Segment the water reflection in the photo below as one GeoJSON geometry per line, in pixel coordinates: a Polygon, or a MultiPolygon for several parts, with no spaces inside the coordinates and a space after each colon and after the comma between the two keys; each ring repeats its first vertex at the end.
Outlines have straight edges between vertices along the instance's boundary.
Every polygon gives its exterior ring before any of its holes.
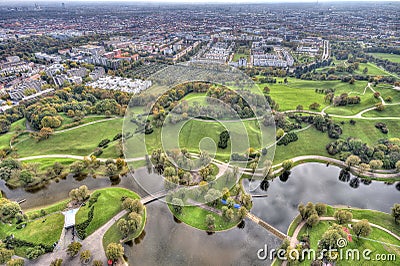
{"type": "MultiPolygon", "coordinates": [[[[293,218],[298,214],[297,207],[299,203],[316,202],[322,202],[334,205],[343,205],[356,207],[373,209],[389,213],[394,203],[397,203],[400,195],[399,190],[400,184],[395,187],[386,185],[382,182],[374,181],[361,181],[357,178],[335,166],[326,167],[325,164],[313,163],[307,163],[293,168],[290,179],[283,182],[278,178],[269,182],[268,194],[268,198],[253,198],[253,206],[252,213],[264,219],[284,232],[285,232],[293,218]]],[[[261,188],[253,192],[255,194],[263,194],[261,188]]],[[[249,181],[245,180],[243,184],[247,187],[249,181]]]]}

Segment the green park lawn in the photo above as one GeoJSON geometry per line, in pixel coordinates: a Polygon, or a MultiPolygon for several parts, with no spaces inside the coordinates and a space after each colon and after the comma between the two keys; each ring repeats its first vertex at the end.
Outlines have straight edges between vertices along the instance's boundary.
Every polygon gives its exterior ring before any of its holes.
{"type": "MultiPolygon", "coordinates": [[[[304,110],[309,110],[309,106],[313,103],[316,102],[321,105],[319,110],[329,105],[329,104],[324,101],[325,94],[317,93],[314,91],[317,89],[326,89],[333,88],[336,90],[334,95],[339,95],[342,93],[355,93],[360,94],[364,92],[367,82],[361,81],[356,81],[353,85],[339,81],[316,81],[304,80],[292,78],[288,78],[288,84],[283,83],[284,78],[277,78],[277,84],[263,83],[258,85],[262,91],[265,86],[270,87],[270,95],[274,101],[278,102],[280,111],[295,110],[298,105],[303,105],[304,110]]],[[[362,101],[373,96],[372,92],[370,95],[360,96],[362,101]]],[[[363,105],[360,109],[365,109],[363,105]]]]}
{"type": "Polygon", "coordinates": [[[93,152],[100,142],[101,140],[106,138],[111,139],[122,130],[122,118],[108,121],[102,123],[94,124],[57,134],[52,135],[49,139],[38,142],[31,138],[27,138],[19,142],[14,145],[17,150],[18,156],[23,157],[50,154],[68,154],[86,156],[93,152]]]}
{"type": "MultiPolygon", "coordinates": [[[[104,235],[102,240],[103,244],[103,248],[105,248],[111,243],[119,243],[123,238],[123,236],[118,228],[117,224],[120,219],[114,223],[107,231],[104,235]]],[[[136,232],[132,233],[125,238],[124,239],[125,242],[132,240],[140,236],[142,233],[145,227],[147,216],[146,212],[146,208],[145,207],[142,216],[142,222],[140,227],[136,232]]],[[[121,219],[127,219],[128,215],[129,214],[125,214],[121,219]]]]}
{"type": "MultiPolygon", "coordinates": [[[[382,111],[372,110],[367,112],[362,115],[364,117],[400,117],[400,104],[398,105],[396,105],[386,106],[384,110],[382,111]]],[[[385,122],[384,120],[383,122],[385,122]]]]}
{"type": "MultiPolygon", "coordinates": [[[[212,141],[214,142],[216,147],[219,140],[219,134],[225,129],[223,125],[217,122],[206,120],[188,120],[190,121],[181,122],[174,125],[170,124],[164,125],[163,129],[158,128],[154,128],[154,132],[148,135],[128,139],[127,144],[127,149],[129,157],[141,157],[145,154],[143,149],[138,148],[144,145],[141,143],[146,143],[147,151],[151,151],[161,147],[161,135],[163,139],[164,149],[171,149],[168,147],[175,147],[179,143],[174,143],[170,140],[179,140],[180,148],[185,148],[190,152],[199,153],[199,142],[202,148],[211,149],[214,147],[212,141]],[[211,138],[209,139],[201,142],[205,138],[211,138]]],[[[224,160],[229,160],[231,152],[231,142],[233,140],[235,143],[233,152],[245,153],[249,146],[247,140],[247,134],[249,139],[250,147],[257,149],[261,148],[262,138],[258,127],[258,123],[254,120],[239,122],[224,122],[224,124],[231,135],[232,140],[228,142],[228,147],[224,149],[217,148],[217,159],[224,160]]],[[[262,125],[263,132],[269,132],[271,129],[266,128],[262,125]]],[[[263,137],[266,143],[264,146],[268,145],[267,140],[263,137]]],[[[262,135],[267,137],[267,134],[262,135]]]]}
{"type": "Polygon", "coordinates": [[[355,70],[355,74],[358,74],[363,75],[363,70],[364,70],[366,66],[368,69],[367,75],[378,76],[385,76],[392,75],[392,74],[378,67],[376,64],[368,62],[369,63],[360,63],[359,65],[359,69],[357,70],[355,70]]]}
{"type": "Polygon", "coordinates": [[[395,63],[400,63],[400,55],[396,54],[382,53],[368,53],[371,55],[375,57],[380,58],[386,60],[388,60],[395,63]]]}
{"type": "Polygon", "coordinates": [[[328,137],[327,133],[323,133],[317,130],[313,127],[312,127],[304,131],[297,133],[299,139],[295,142],[290,143],[286,146],[282,145],[280,146],[276,145],[275,154],[273,164],[278,164],[285,160],[304,155],[315,155],[330,156],[327,152],[325,146],[329,143],[334,140],[328,137]]]}
{"type": "Polygon", "coordinates": [[[236,226],[240,221],[239,219],[228,222],[220,215],[214,212],[209,211],[195,206],[184,206],[181,215],[175,212],[170,204],[168,204],[169,209],[176,218],[184,223],[193,227],[201,230],[208,231],[208,228],[206,222],[206,216],[210,214],[215,218],[215,231],[222,231],[230,229],[236,226]]]}
{"type": "MultiPolygon", "coordinates": [[[[400,260],[400,248],[382,244],[378,242],[372,241],[374,240],[391,244],[398,245],[398,240],[389,234],[379,229],[372,227],[372,233],[365,239],[357,239],[351,229],[349,229],[352,235],[353,233],[352,242],[348,242],[348,244],[344,249],[343,255],[349,249],[359,249],[361,252],[366,249],[370,249],[372,252],[371,257],[375,256],[375,254],[387,254],[391,253],[396,255],[396,261],[400,260]]],[[[400,234],[400,227],[394,222],[394,218],[389,214],[373,210],[355,209],[345,209],[353,213],[353,219],[366,219],[370,222],[381,226],[393,232],[398,235],[400,234]]],[[[312,228],[303,227],[299,233],[299,237],[305,234],[310,234],[310,245],[312,249],[317,250],[319,240],[322,235],[335,221],[322,221],[312,228]]],[[[292,235],[296,227],[302,221],[298,215],[288,230],[288,235],[292,235]]],[[[362,258],[361,261],[357,261],[357,265],[382,265],[382,262],[365,261],[362,258]]],[[[328,205],[326,216],[333,216],[334,212],[339,209],[344,209],[342,208],[335,208],[328,205]]],[[[347,260],[341,260],[337,265],[354,265],[355,261],[347,260]]],[[[298,265],[310,265],[311,261],[306,259],[298,265]]]]}
{"type": "MultiPolygon", "coordinates": [[[[101,193],[96,203],[93,204],[94,210],[93,218],[89,225],[86,229],[86,236],[91,234],[111,219],[122,210],[122,205],[121,197],[126,196],[135,199],[141,198],[134,192],[130,190],[122,188],[111,187],[97,190],[92,193],[101,193]]],[[[79,224],[83,222],[87,219],[90,208],[87,203],[86,205],[80,208],[76,215],[76,224],[79,224]]]]}
{"type": "Polygon", "coordinates": [[[30,164],[32,163],[40,165],[38,166],[38,170],[40,171],[44,171],[53,166],[55,162],[57,162],[61,164],[66,168],[74,162],[77,161],[73,159],[57,158],[40,158],[42,159],[38,159],[22,161],[22,164],[30,164]]]}
{"type": "MultiPolygon", "coordinates": [[[[0,238],[5,239],[9,235],[13,234],[15,238],[29,242],[36,245],[43,244],[41,245],[51,246],[59,240],[64,224],[64,216],[59,212],[65,208],[66,204],[69,200],[65,200],[50,206],[44,207],[40,209],[31,210],[26,212],[27,218],[34,218],[35,215],[39,214],[42,209],[46,211],[49,215],[29,221],[25,228],[19,229],[16,228],[17,224],[13,223],[12,225],[0,223],[0,238]]],[[[16,255],[22,256],[26,256],[27,246],[22,246],[15,249],[16,255]]]]}
{"type": "Polygon", "coordinates": [[[343,119],[335,118],[334,120],[338,123],[344,120],[345,124],[341,126],[343,130],[343,133],[340,138],[342,139],[346,139],[349,137],[356,137],[360,139],[364,142],[370,145],[374,145],[377,144],[378,140],[384,138],[396,138],[400,137],[399,135],[400,129],[400,125],[399,120],[383,120],[389,130],[389,134],[383,134],[379,129],[375,128],[375,123],[382,121],[378,120],[371,120],[353,119],[357,122],[354,126],[349,123],[350,119],[343,119]]]}

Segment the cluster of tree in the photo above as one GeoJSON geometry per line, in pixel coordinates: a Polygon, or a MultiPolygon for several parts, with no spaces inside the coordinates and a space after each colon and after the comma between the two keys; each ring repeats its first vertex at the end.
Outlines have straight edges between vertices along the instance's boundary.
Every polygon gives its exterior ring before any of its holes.
{"type": "Polygon", "coordinates": [[[361,98],[358,96],[350,96],[346,93],[343,93],[339,96],[337,96],[333,98],[333,100],[329,101],[335,106],[345,106],[349,104],[358,104],[361,102],[361,98]]]}
{"type": "Polygon", "coordinates": [[[303,221],[306,221],[306,223],[308,227],[312,227],[318,224],[319,222],[319,217],[326,214],[327,210],[327,205],[322,203],[318,203],[314,205],[313,203],[309,202],[304,206],[303,204],[298,205],[298,210],[303,221]]]}
{"type": "Polygon", "coordinates": [[[333,59],[329,59],[327,60],[319,61],[319,60],[307,65],[302,65],[295,68],[294,74],[296,78],[302,78],[302,75],[307,73],[312,72],[317,69],[323,67],[329,66],[331,64],[332,60],[333,59]]]}
{"type": "Polygon", "coordinates": [[[128,237],[129,234],[133,234],[137,232],[140,228],[142,224],[142,215],[144,211],[144,205],[138,199],[126,198],[125,198],[122,203],[122,207],[126,210],[128,211],[128,215],[126,219],[125,218],[121,218],[117,223],[117,225],[123,237],[124,238],[128,237]]]}
{"type": "Polygon", "coordinates": [[[339,155],[342,160],[348,162],[348,166],[357,166],[362,164],[360,163],[369,164],[371,169],[377,169],[382,167],[385,169],[395,169],[398,161],[400,160],[400,140],[396,138],[386,139],[380,139],[376,145],[372,146],[362,142],[362,140],[355,138],[349,138],[345,140],[339,139],[327,145],[326,148],[330,155],[339,155]]]}
{"type": "Polygon", "coordinates": [[[20,223],[25,220],[25,218],[22,213],[22,211],[18,203],[9,200],[5,198],[0,198],[0,218],[1,222],[5,222],[3,223],[9,222],[15,219],[20,223]]]}
{"type": "Polygon", "coordinates": [[[387,134],[389,131],[385,123],[381,122],[379,122],[375,124],[375,127],[380,130],[383,134],[387,134]]]}
{"type": "Polygon", "coordinates": [[[229,139],[230,139],[230,135],[228,131],[226,130],[224,131],[222,131],[219,136],[219,140],[218,145],[219,148],[223,149],[227,148],[229,139]]]}
{"type": "Polygon", "coordinates": [[[72,189],[69,193],[69,197],[70,195],[71,200],[75,201],[79,203],[81,203],[85,201],[89,198],[90,194],[90,193],[87,186],[85,185],[83,185],[78,188],[74,189],[72,189]]]}
{"type": "Polygon", "coordinates": [[[296,133],[292,132],[288,133],[278,140],[277,145],[283,145],[287,146],[289,143],[294,142],[298,140],[298,137],[296,133]]]}
{"type": "Polygon", "coordinates": [[[320,115],[316,115],[312,120],[313,120],[312,124],[314,125],[316,129],[322,132],[328,132],[329,137],[334,139],[338,139],[342,133],[342,128],[331,119],[324,117],[320,115]]]}

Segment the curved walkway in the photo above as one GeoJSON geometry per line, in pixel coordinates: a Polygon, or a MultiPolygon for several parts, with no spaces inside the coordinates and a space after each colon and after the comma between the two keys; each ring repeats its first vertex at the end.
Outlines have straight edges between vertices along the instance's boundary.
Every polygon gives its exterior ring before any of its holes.
{"type": "MultiPolygon", "coordinates": [[[[92,254],[92,258],[95,260],[101,260],[107,266],[107,259],[104,250],[102,242],[104,235],[111,226],[128,212],[126,210],[122,210],[107,222],[86,238],[81,242],[82,246],[81,250],[90,250],[92,254]]],[[[51,261],[52,261],[60,257],[66,265],[81,265],[79,261],[79,256],[72,258],[67,254],[65,249],[61,250],[61,249],[43,255],[37,260],[33,261],[25,260],[27,262],[26,265],[50,265],[51,261]]],[[[163,197],[166,195],[166,191],[161,191],[147,196],[141,199],[142,204],[146,204],[163,197]]]]}
{"type": "MultiPolygon", "coordinates": [[[[301,230],[304,226],[306,222],[307,221],[303,221],[299,223],[299,224],[296,228],[290,240],[290,246],[294,248],[297,245],[298,241],[297,237],[301,230]]],[[[381,230],[389,234],[400,241],[400,236],[399,236],[393,232],[379,225],[369,222],[370,226],[381,230]]],[[[320,217],[319,220],[322,221],[334,221],[337,220],[333,217],[320,217]]],[[[361,220],[357,219],[352,219],[351,223],[352,222],[358,222],[361,220]]]]}

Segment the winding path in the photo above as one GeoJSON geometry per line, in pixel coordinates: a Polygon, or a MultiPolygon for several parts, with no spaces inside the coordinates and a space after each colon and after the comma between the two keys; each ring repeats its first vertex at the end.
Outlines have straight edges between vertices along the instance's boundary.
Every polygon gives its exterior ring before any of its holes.
{"type": "MultiPolygon", "coordinates": [[[[107,260],[104,250],[102,239],[109,228],[117,221],[128,212],[124,210],[117,214],[107,222],[86,238],[81,242],[82,246],[81,250],[91,250],[92,256],[95,260],[101,260],[106,266],[107,260]]],[[[25,259],[27,265],[50,265],[51,261],[55,260],[57,258],[61,258],[66,265],[80,265],[78,256],[73,258],[67,255],[65,248],[64,250],[56,250],[51,253],[43,254],[39,259],[34,261],[30,261],[25,259]]],[[[155,200],[165,197],[166,191],[163,190],[142,198],[140,201],[145,205],[155,200]]]]}

